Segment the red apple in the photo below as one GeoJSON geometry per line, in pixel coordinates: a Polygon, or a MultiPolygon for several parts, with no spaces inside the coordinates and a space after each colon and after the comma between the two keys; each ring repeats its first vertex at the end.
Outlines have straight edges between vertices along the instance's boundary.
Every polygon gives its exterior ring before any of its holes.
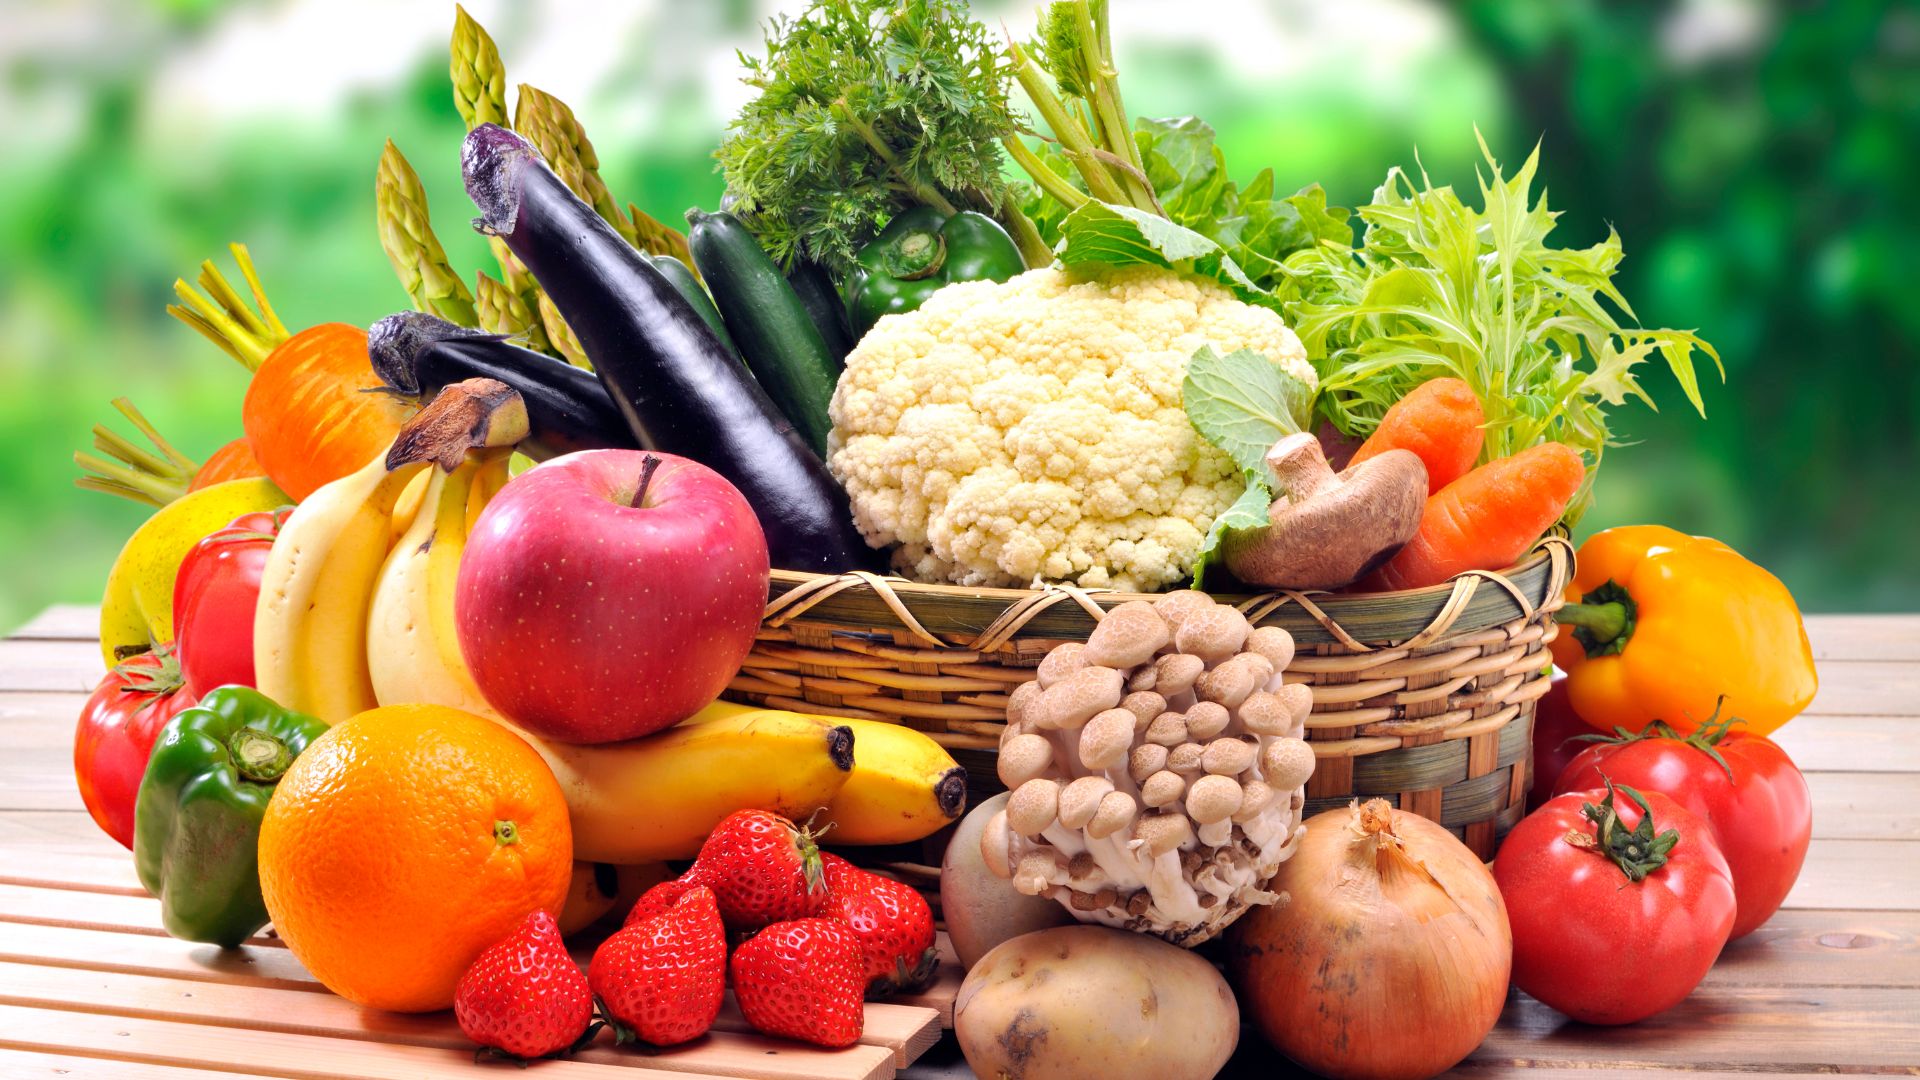
{"type": "Polygon", "coordinates": [[[597,743],[637,738],[673,725],[712,703],[751,650],[767,598],[770,562],[764,534],[747,501],[731,483],[702,464],[673,455],[624,450],[576,452],[544,463],[509,482],[478,517],[462,557],[456,588],[455,616],[461,651],[479,688],[492,706],[531,732],[563,741],[597,743]]]}

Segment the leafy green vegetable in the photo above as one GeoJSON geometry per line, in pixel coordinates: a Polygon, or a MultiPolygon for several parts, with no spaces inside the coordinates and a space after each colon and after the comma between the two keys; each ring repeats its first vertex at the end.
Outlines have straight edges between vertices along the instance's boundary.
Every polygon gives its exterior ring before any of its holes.
{"type": "Polygon", "coordinates": [[[1090,201],[1069,213],[1060,226],[1061,240],[1055,249],[1062,263],[1068,267],[1093,262],[1112,266],[1153,265],[1216,279],[1250,300],[1266,296],[1215,241],[1161,217],[1126,206],[1090,201]]]}
{"type": "Polygon", "coordinates": [[[717,153],[734,209],[778,263],[789,265],[802,254],[839,271],[851,264],[854,253],[895,213],[916,205],[930,205],[946,213],[972,208],[997,217],[1031,258],[1046,252],[1002,176],[1001,142],[1014,135],[1015,120],[1007,104],[1008,63],[961,0],[816,0],[797,18],[776,17],[767,28],[765,59],[740,57],[757,96],[739,113],[717,153]]]}
{"type": "Polygon", "coordinates": [[[1192,357],[1182,384],[1183,405],[1194,428],[1245,472],[1265,477],[1265,453],[1282,437],[1304,431],[1311,413],[1314,390],[1257,352],[1243,349],[1221,356],[1209,346],[1202,346],[1192,357]]]}
{"type": "Polygon", "coordinates": [[[1138,119],[1134,129],[1145,167],[1169,220],[1215,240],[1261,292],[1272,290],[1283,274],[1282,261],[1294,252],[1325,242],[1350,247],[1354,239],[1346,209],[1328,207],[1324,190],[1314,183],[1291,195],[1275,199],[1273,170],[1263,168],[1243,190],[1230,179],[1212,127],[1194,116],[1170,119],[1138,119]]]}
{"type": "Polygon", "coordinates": [[[1245,474],[1246,486],[1239,498],[1213,522],[1194,565],[1194,588],[1200,588],[1205,571],[1219,556],[1218,549],[1229,530],[1265,526],[1271,497],[1265,453],[1282,437],[1304,430],[1312,413],[1314,390],[1258,353],[1244,349],[1222,356],[1204,345],[1192,357],[1182,385],[1183,402],[1191,424],[1204,438],[1227,454],[1245,474]]]}
{"type": "Polygon", "coordinates": [[[1197,118],[1138,119],[1133,135],[1157,200],[1152,210],[1085,198],[1070,207],[1049,192],[1066,183],[1078,194],[1084,183],[1064,156],[1048,147],[1017,161],[1031,173],[1043,168],[1052,175],[1027,199],[1024,209],[1066,264],[1100,261],[1121,265],[1137,263],[1166,266],[1219,280],[1249,301],[1278,307],[1270,292],[1284,276],[1283,260],[1294,252],[1326,242],[1350,248],[1353,236],[1346,209],[1328,207],[1324,191],[1315,183],[1290,196],[1274,199],[1272,170],[1262,170],[1244,190],[1229,179],[1212,127],[1197,118]]]}
{"type": "Polygon", "coordinates": [[[1199,589],[1204,588],[1204,578],[1207,571],[1224,556],[1221,546],[1230,531],[1258,528],[1268,524],[1272,495],[1265,482],[1250,476],[1247,485],[1238,499],[1213,521],[1192,568],[1192,588],[1199,589]]]}
{"type": "Polygon", "coordinates": [[[1585,453],[1589,463],[1587,482],[1566,513],[1570,525],[1591,505],[1593,475],[1610,440],[1604,410],[1633,397],[1653,407],[1633,370],[1658,352],[1696,410],[1705,416],[1694,363],[1695,348],[1710,356],[1725,379],[1716,350],[1690,330],[1638,328],[1631,308],[1610,281],[1623,255],[1618,234],[1586,249],[1554,248],[1545,243],[1557,216],[1542,197],[1529,203],[1539,148],[1509,181],[1481,140],[1490,175],[1479,178],[1482,208],[1468,207],[1450,187],[1435,187],[1423,173],[1418,186],[1396,166],[1359,215],[1368,228],[1359,250],[1325,242],[1289,257],[1275,292],[1320,374],[1319,411],[1344,433],[1364,437],[1392,403],[1429,378],[1451,375],[1465,380],[1479,396],[1488,421],[1482,460],[1503,457],[1543,441],[1560,441],[1585,453]]]}

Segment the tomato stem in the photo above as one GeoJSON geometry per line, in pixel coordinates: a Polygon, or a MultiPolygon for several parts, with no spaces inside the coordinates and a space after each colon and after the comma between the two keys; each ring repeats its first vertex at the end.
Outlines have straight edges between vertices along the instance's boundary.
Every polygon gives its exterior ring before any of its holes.
{"type": "Polygon", "coordinates": [[[1663,833],[1656,833],[1651,808],[1644,796],[1634,788],[1623,785],[1617,787],[1603,775],[1607,794],[1601,802],[1584,804],[1581,813],[1596,826],[1592,836],[1576,830],[1567,836],[1567,842],[1602,854],[1622,871],[1630,882],[1639,882],[1666,864],[1670,853],[1680,840],[1678,830],[1670,829],[1663,833]],[[1637,826],[1628,830],[1619,817],[1615,801],[1617,794],[1623,792],[1640,807],[1641,817],[1637,826]]]}

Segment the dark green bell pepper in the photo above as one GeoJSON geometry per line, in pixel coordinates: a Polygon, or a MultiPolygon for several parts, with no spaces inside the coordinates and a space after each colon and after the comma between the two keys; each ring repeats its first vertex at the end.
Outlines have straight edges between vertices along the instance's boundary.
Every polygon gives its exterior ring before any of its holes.
{"type": "Polygon", "coordinates": [[[134,856],[142,886],[161,900],[163,926],[175,938],[235,947],[269,922],[258,878],[257,844],[261,821],[279,778],[311,741],[328,729],[319,719],[283,708],[252,688],[230,686],[214,689],[165,725],[149,759],[136,800],[134,856]]]}
{"type": "Polygon", "coordinates": [[[937,290],[952,282],[983,280],[1002,282],[1027,269],[1017,245],[998,223],[983,214],[964,210],[949,216],[932,207],[919,206],[896,215],[880,233],[856,254],[856,264],[843,282],[850,326],[856,337],[865,334],[882,315],[915,310],[937,290]]]}

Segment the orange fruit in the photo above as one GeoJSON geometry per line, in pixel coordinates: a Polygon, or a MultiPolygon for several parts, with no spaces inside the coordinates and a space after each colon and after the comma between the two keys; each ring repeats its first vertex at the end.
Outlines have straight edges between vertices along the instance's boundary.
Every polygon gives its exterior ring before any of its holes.
{"type": "Polygon", "coordinates": [[[262,893],[276,931],[299,960],[330,990],[360,1004],[404,1013],[449,1008],[457,980],[485,948],[504,937],[535,908],[557,915],[566,896],[572,865],[572,841],[565,799],[550,770],[531,747],[501,726],[460,710],[432,705],[398,705],[363,712],[316,738],[283,776],[264,816],[258,844],[262,893]]]}

